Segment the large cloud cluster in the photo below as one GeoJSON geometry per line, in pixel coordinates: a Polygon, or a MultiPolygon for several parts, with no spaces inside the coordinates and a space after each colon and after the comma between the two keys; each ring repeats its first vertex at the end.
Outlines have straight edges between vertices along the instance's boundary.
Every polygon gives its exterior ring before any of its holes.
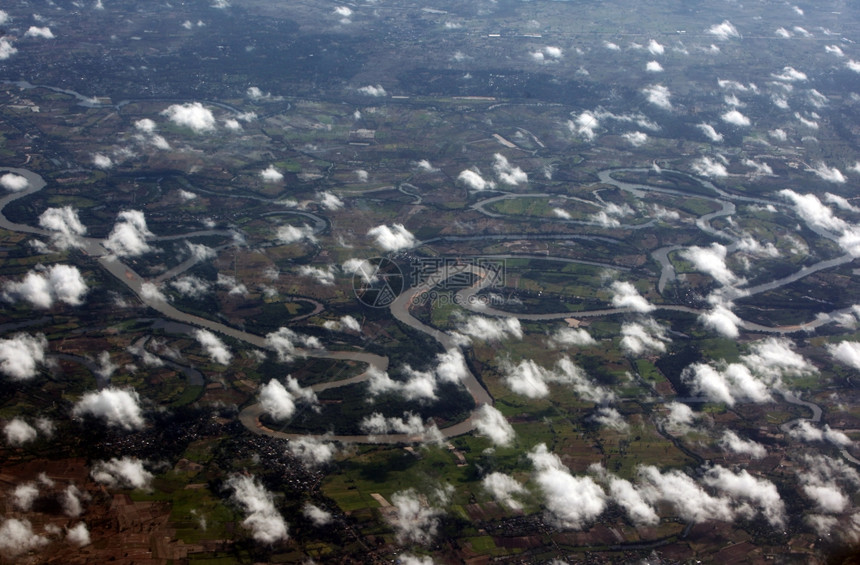
{"type": "Polygon", "coordinates": [[[291,376],[287,376],[285,380],[286,386],[274,378],[260,388],[259,401],[265,413],[277,421],[287,420],[295,413],[297,401],[302,401],[314,406],[317,402],[316,394],[309,388],[304,388],[299,385],[298,381],[291,376]]]}
{"type": "Polygon", "coordinates": [[[31,335],[23,333],[19,333],[10,338],[0,339],[0,371],[14,381],[28,380],[36,376],[39,365],[45,362],[48,344],[47,340],[43,334],[31,335]]]}
{"type": "Polygon", "coordinates": [[[135,390],[110,387],[96,392],[88,392],[73,406],[72,415],[78,417],[89,415],[103,420],[108,426],[121,428],[128,431],[142,429],[145,424],[139,402],[139,396],[135,390]]]}
{"type": "Polygon", "coordinates": [[[69,305],[77,306],[83,303],[83,299],[88,290],[87,284],[77,267],[63,264],[55,264],[45,269],[29,271],[22,281],[10,281],[5,283],[3,289],[4,298],[9,301],[24,300],[37,308],[49,309],[57,302],[62,302],[69,305]]]}
{"type": "Polygon", "coordinates": [[[252,476],[234,475],[226,482],[226,486],[233,490],[232,498],[242,509],[247,516],[242,522],[245,527],[251,530],[253,538],[258,542],[269,544],[288,539],[288,525],[276,508],[272,494],[252,476]]]}
{"type": "Polygon", "coordinates": [[[690,385],[695,392],[715,402],[723,402],[730,406],[740,402],[749,402],[760,403],[773,401],[772,391],[783,389],[782,376],[812,374],[817,370],[800,355],[792,349],[791,342],[785,339],[769,338],[753,344],[749,354],[741,356],[739,362],[733,363],[719,362],[715,364],[696,363],[685,368],[681,378],[690,385]]]}
{"type": "Polygon", "coordinates": [[[104,242],[104,247],[116,255],[122,257],[128,256],[135,257],[151,251],[152,247],[146,241],[154,236],[148,229],[143,211],[127,210],[120,213],[112,231],[104,242]]]}

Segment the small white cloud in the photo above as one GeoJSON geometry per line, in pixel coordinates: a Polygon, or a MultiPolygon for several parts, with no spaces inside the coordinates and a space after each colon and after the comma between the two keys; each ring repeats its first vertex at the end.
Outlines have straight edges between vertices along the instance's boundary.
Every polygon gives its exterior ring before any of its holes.
{"type": "Polygon", "coordinates": [[[0,186],[11,192],[19,192],[24,190],[29,187],[29,182],[26,177],[12,173],[7,173],[0,176],[0,186]]]}
{"type": "Polygon", "coordinates": [[[496,152],[494,158],[493,169],[501,183],[514,186],[528,183],[528,176],[520,167],[516,167],[510,164],[506,157],[496,152]]]}
{"type": "Polygon", "coordinates": [[[846,179],[841,171],[834,167],[828,167],[824,162],[818,162],[814,167],[806,169],[807,171],[815,174],[821,179],[831,183],[842,184],[846,182],[846,179]]]}
{"type": "Polygon", "coordinates": [[[322,343],[316,337],[303,335],[286,327],[282,327],[277,330],[266,335],[266,345],[271,349],[275,351],[280,362],[289,362],[297,355],[301,353],[298,348],[301,346],[314,349],[323,349],[322,343]]]}
{"type": "Polygon", "coordinates": [[[302,265],[299,269],[299,275],[302,276],[311,278],[321,285],[326,286],[331,286],[334,284],[336,271],[334,266],[329,266],[325,268],[315,267],[308,265],[302,265]]]}
{"type": "Polygon", "coordinates": [[[196,133],[206,133],[214,131],[216,127],[216,121],[211,111],[198,102],[193,102],[180,105],[176,104],[170,106],[160,113],[177,125],[187,127],[196,133]]]}
{"type": "Polygon", "coordinates": [[[11,41],[4,37],[0,39],[0,61],[8,59],[17,53],[18,49],[12,45],[11,41]]]}
{"type": "Polygon", "coordinates": [[[30,26],[26,32],[25,31],[24,37],[47,39],[54,39],[55,37],[53,33],[49,27],[44,27],[30,26]]]}
{"type": "Polygon", "coordinates": [[[275,165],[270,165],[268,168],[260,172],[260,175],[264,182],[273,183],[281,182],[285,176],[273,166],[275,165]]]}
{"type": "Polygon", "coordinates": [[[430,543],[438,532],[440,510],[426,504],[414,489],[409,489],[404,491],[395,492],[391,497],[391,502],[395,509],[395,513],[392,518],[392,522],[398,543],[403,544],[412,543],[426,545],[430,543]]]}
{"type": "Polygon", "coordinates": [[[148,489],[154,475],[145,469],[141,460],[131,457],[124,457],[120,459],[113,458],[108,461],[97,461],[93,464],[90,474],[95,481],[113,488],[148,489]]]}
{"type": "Polygon", "coordinates": [[[648,141],[648,135],[642,132],[629,132],[622,135],[623,139],[635,147],[638,147],[644,144],[648,141]]]}
{"type": "Polygon", "coordinates": [[[673,107],[670,100],[671,94],[667,87],[657,84],[659,85],[652,85],[645,88],[641,91],[646,95],[648,102],[663,109],[669,110],[673,107]]]}
{"type": "Polygon", "coordinates": [[[734,38],[739,38],[740,34],[732,23],[725,19],[722,23],[714,25],[707,29],[707,33],[715,36],[719,39],[725,41],[734,38]]]}
{"type": "Polygon", "coordinates": [[[837,360],[853,368],[860,369],[860,343],[851,341],[843,341],[838,344],[827,344],[827,351],[837,360]]]}
{"type": "Polygon", "coordinates": [[[697,126],[711,142],[719,143],[723,141],[724,138],[723,135],[717,132],[712,125],[706,123],[702,123],[697,125],[697,126]]]}
{"type": "Polygon", "coordinates": [[[629,431],[629,425],[624,418],[615,408],[609,407],[600,407],[591,419],[599,425],[610,428],[616,431],[623,433],[629,431]]]}
{"type": "Polygon", "coordinates": [[[492,342],[510,338],[518,339],[522,339],[523,333],[521,325],[518,319],[514,318],[489,318],[481,316],[471,316],[458,326],[458,331],[470,337],[492,342]]]}
{"type": "Polygon", "coordinates": [[[551,517],[561,527],[576,529],[582,529],[602,514],[607,505],[607,497],[603,489],[588,476],[573,476],[557,455],[549,452],[545,444],[539,444],[527,454],[535,469],[534,480],[544,494],[544,502],[551,517]]]}
{"type": "Polygon", "coordinates": [[[754,459],[759,459],[764,458],[767,454],[766,448],[762,445],[754,441],[742,439],[734,432],[730,430],[726,430],[723,434],[719,441],[720,447],[725,451],[743,455],[747,455],[754,459]]]}
{"type": "Polygon", "coordinates": [[[550,335],[548,339],[548,346],[556,348],[565,348],[575,346],[588,346],[596,344],[595,340],[585,329],[581,328],[576,329],[568,327],[564,327],[557,330],[550,335]]]}
{"type": "Polygon", "coordinates": [[[259,400],[265,413],[277,421],[281,421],[291,418],[295,411],[297,402],[302,401],[314,406],[317,402],[317,397],[311,389],[301,387],[293,377],[287,376],[285,380],[286,386],[276,379],[271,380],[260,388],[259,400]]]}
{"type": "Polygon", "coordinates": [[[48,544],[49,540],[45,537],[34,533],[30,521],[25,519],[8,518],[0,524],[0,549],[6,555],[12,558],[29,551],[35,550],[48,544]]]}
{"type": "Polygon", "coordinates": [[[331,462],[334,458],[338,451],[335,443],[324,439],[311,436],[307,436],[296,439],[291,439],[288,445],[288,450],[295,456],[300,459],[305,466],[312,468],[323,466],[331,462]]]}
{"type": "Polygon", "coordinates": [[[516,435],[512,427],[505,417],[495,408],[488,404],[484,404],[473,413],[473,423],[477,431],[481,434],[488,437],[494,445],[505,447],[512,445],[516,435]]]}
{"type": "Polygon", "coordinates": [[[652,55],[663,55],[665,51],[665,47],[654,39],[651,39],[648,44],[647,49],[652,55]]]}
{"type": "Polygon", "coordinates": [[[104,169],[109,169],[113,166],[113,162],[110,157],[100,153],[93,154],[92,162],[97,168],[104,169]]]}
{"type": "Polygon", "coordinates": [[[285,225],[283,226],[279,226],[276,231],[276,238],[279,243],[286,245],[305,240],[311,243],[316,243],[316,238],[313,229],[309,226],[305,225],[298,227],[290,225],[285,225]]]}
{"type": "Polygon", "coordinates": [[[145,424],[139,402],[139,395],[132,389],[121,389],[113,387],[109,387],[96,392],[87,392],[82,397],[73,407],[72,414],[75,418],[90,415],[104,420],[107,425],[119,427],[127,431],[138,430],[143,428],[145,424]]]}
{"type": "Polygon", "coordinates": [[[717,332],[725,337],[733,339],[739,337],[739,327],[742,322],[740,318],[731,311],[729,304],[717,304],[710,310],[699,315],[699,320],[702,325],[717,332]]]}
{"type": "Polygon", "coordinates": [[[12,418],[4,427],[4,432],[6,439],[8,445],[17,447],[35,440],[39,434],[36,429],[21,418],[12,418]]]}
{"type": "Polygon", "coordinates": [[[376,97],[383,97],[387,96],[386,90],[380,85],[367,85],[357,89],[359,93],[367,96],[376,97]]]}
{"type": "Polygon", "coordinates": [[[203,329],[196,329],[193,335],[204,349],[209,357],[214,361],[223,365],[228,365],[233,355],[223,342],[223,341],[210,331],[203,329]]]}
{"type": "Polygon", "coordinates": [[[649,61],[646,65],[646,72],[663,72],[663,66],[657,61],[649,61]]]}
{"type": "Polygon", "coordinates": [[[695,173],[700,176],[720,178],[728,176],[728,172],[725,165],[708,157],[701,157],[692,164],[692,168],[695,173]]]}
{"type": "Polygon", "coordinates": [[[426,425],[420,416],[406,411],[402,417],[386,417],[376,411],[369,416],[362,419],[359,424],[361,430],[372,436],[394,433],[407,435],[414,441],[425,443],[441,444],[444,438],[435,423],[431,422],[426,425]]]}
{"type": "Polygon", "coordinates": [[[83,547],[89,545],[91,541],[90,533],[85,522],[81,522],[68,529],[66,536],[66,539],[71,543],[79,547],[83,547]]]}
{"type": "Polygon", "coordinates": [[[402,224],[393,224],[392,226],[380,225],[370,229],[366,234],[375,240],[376,245],[385,251],[397,251],[414,247],[419,243],[412,233],[407,230],[402,224]]]}
{"type": "Polygon", "coordinates": [[[496,500],[512,509],[517,510],[522,509],[522,505],[514,496],[527,494],[527,490],[512,476],[499,472],[492,472],[483,478],[481,482],[482,487],[496,500]]]}
{"type": "Polygon", "coordinates": [[[337,196],[333,193],[325,191],[318,195],[319,201],[321,207],[327,210],[337,210],[343,208],[344,204],[342,200],[337,196]]]}
{"type": "Polygon", "coordinates": [[[772,75],[775,79],[786,82],[800,82],[807,81],[808,78],[806,74],[802,72],[797,70],[790,66],[785,66],[781,73],[772,75]]]}
{"type": "Polygon", "coordinates": [[[749,118],[736,109],[734,109],[725,113],[721,116],[722,120],[730,124],[741,127],[745,127],[750,126],[751,122],[749,118]]]}
{"type": "Polygon", "coordinates": [[[637,357],[650,353],[661,353],[666,351],[666,342],[670,341],[666,334],[665,329],[654,320],[649,318],[643,322],[629,322],[622,324],[621,332],[622,338],[620,342],[621,349],[625,354],[637,357]]]}
{"type": "Polygon", "coordinates": [[[328,525],[333,521],[333,517],[331,513],[309,502],[306,502],[302,509],[303,514],[315,527],[322,527],[328,525]]]}
{"type": "Polygon", "coordinates": [[[11,495],[12,501],[16,507],[25,512],[30,511],[33,503],[38,499],[39,493],[38,487],[33,483],[24,483],[16,486],[11,495]]]}
{"type": "Polygon", "coordinates": [[[689,248],[682,251],[680,255],[685,259],[691,262],[695,269],[710,275],[719,283],[726,286],[735,284],[740,282],[738,278],[726,265],[725,261],[727,253],[726,247],[718,243],[713,243],[710,247],[706,248],[695,246],[689,248]]]}
{"type": "Polygon", "coordinates": [[[128,256],[135,257],[148,252],[154,249],[146,242],[155,236],[148,229],[143,211],[127,210],[120,213],[112,231],[104,242],[104,246],[116,255],[122,257],[128,256]]]}
{"type": "Polygon", "coordinates": [[[21,381],[28,380],[36,376],[39,365],[45,362],[48,343],[44,335],[40,334],[33,336],[24,333],[20,333],[10,338],[0,339],[0,371],[14,381],[21,381]]]}
{"type": "Polygon", "coordinates": [[[456,179],[466,185],[469,189],[477,191],[486,190],[490,190],[495,188],[495,183],[490,180],[486,180],[479,174],[481,173],[471,170],[463,170],[456,179]]]}
{"type": "Polygon", "coordinates": [[[618,308],[628,308],[636,312],[645,313],[653,311],[655,307],[646,300],[630,282],[624,281],[614,281],[610,287],[613,293],[612,302],[613,307],[618,308]]]}
{"type": "Polygon", "coordinates": [[[289,538],[288,525],[275,507],[273,495],[252,476],[240,475],[235,475],[226,480],[226,486],[233,490],[232,498],[242,509],[247,516],[242,522],[245,527],[251,530],[253,538],[257,541],[266,544],[272,544],[289,538]]]}

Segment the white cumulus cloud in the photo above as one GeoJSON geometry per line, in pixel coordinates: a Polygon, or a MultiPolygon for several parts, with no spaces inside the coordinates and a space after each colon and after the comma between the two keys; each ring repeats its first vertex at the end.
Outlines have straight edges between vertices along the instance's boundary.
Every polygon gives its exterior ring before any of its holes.
{"type": "Polygon", "coordinates": [[[109,387],[96,392],[87,392],[82,397],[73,407],[72,414],[75,418],[90,415],[104,420],[107,425],[119,427],[128,431],[142,429],[145,424],[139,402],[139,395],[132,389],[121,389],[113,387],[109,387]]]}
{"type": "Polygon", "coordinates": [[[180,105],[176,104],[170,106],[160,113],[165,116],[172,122],[177,125],[189,128],[196,133],[207,133],[215,130],[216,126],[216,121],[212,112],[197,101],[180,105]]]}

